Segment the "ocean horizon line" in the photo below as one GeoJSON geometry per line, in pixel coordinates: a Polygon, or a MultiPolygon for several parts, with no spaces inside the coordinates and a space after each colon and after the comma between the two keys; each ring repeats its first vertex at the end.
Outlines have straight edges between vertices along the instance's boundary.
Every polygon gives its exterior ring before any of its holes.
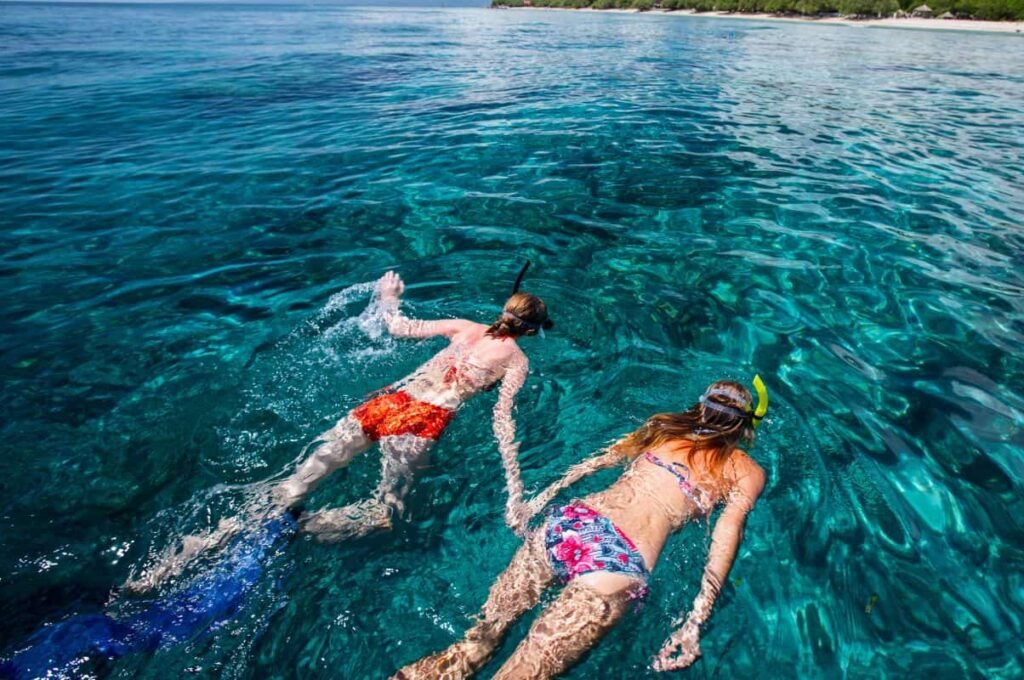
{"type": "Polygon", "coordinates": [[[0,5],[73,5],[77,6],[98,5],[174,5],[241,6],[339,6],[368,9],[387,8],[489,8],[490,4],[487,0],[386,0],[375,2],[364,0],[0,0],[0,5]]]}

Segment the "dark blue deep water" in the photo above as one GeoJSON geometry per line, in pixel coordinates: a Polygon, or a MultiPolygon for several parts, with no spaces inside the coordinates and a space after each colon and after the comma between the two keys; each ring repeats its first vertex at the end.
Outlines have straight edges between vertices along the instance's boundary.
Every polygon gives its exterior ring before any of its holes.
{"type": "MultiPolygon", "coordinates": [[[[235,515],[251,487],[286,471],[308,441],[373,390],[403,375],[439,348],[438,342],[391,342],[366,315],[368,282],[394,267],[410,282],[405,310],[414,316],[492,318],[524,257],[536,262],[526,287],[547,299],[557,326],[547,339],[524,342],[534,367],[518,409],[526,484],[533,490],[654,411],[685,408],[712,379],[766,377],[774,405],[753,452],[771,477],[690,678],[1012,678],[1022,674],[1024,572],[1024,41],[1019,36],[885,30],[713,19],[483,10],[254,6],[2,6],[0,10],[0,366],[3,411],[0,471],[0,655],[8,654],[38,626],[102,607],[116,587],[179,537],[235,515]]],[[[129,655],[101,671],[116,678],[379,678],[460,634],[518,543],[502,523],[503,484],[488,420],[494,396],[488,393],[460,411],[410,500],[409,520],[391,534],[337,547],[299,540],[279,559],[240,616],[210,636],[154,655],[129,655]]],[[[569,677],[638,678],[697,588],[707,544],[707,528],[694,525],[671,541],[645,608],[611,634],[569,677]]],[[[309,505],[335,505],[365,496],[378,480],[378,458],[371,452],[323,485],[309,505]]],[[[527,616],[498,655],[506,657],[530,622],[527,616]]]]}

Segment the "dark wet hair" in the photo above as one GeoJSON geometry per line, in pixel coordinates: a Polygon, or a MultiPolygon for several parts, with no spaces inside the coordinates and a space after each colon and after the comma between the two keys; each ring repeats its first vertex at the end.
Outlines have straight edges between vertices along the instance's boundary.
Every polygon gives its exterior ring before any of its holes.
{"type": "Polygon", "coordinates": [[[545,303],[538,297],[529,293],[516,292],[505,303],[502,313],[487,330],[486,334],[493,337],[516,337],[536,335],[541,329],[547,330],[553,327],[553,323],[548,317],[545,303]]]}
{"type": "Polygon", "coordinates": [[[735,381],[718,381],[709,386],[699,402],[683,412],[657,414],[651,417],[639,428],[625,437],[614,449],[633,459],[649,450],[673,440],[692,441],[694,453],[702,453],[710,469],[718,472],[740,442],[749,443],[754,441],[752,397],[748,389],[735,381]]]}

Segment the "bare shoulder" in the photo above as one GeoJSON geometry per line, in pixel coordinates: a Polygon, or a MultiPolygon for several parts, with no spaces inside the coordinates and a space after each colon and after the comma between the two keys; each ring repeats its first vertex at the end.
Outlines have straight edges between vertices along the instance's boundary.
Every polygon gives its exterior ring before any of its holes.
{"type": "Polygon", "coordinates": [[[467,340],[477,340],[483,336],[488,327],[482,324],[464,319],[455,319],[450,322],[456,330],[456,334],[462,336],[467,340]]]}
{"type": "Polygon", "coordinates": [[[528,364],[528,360],[527,356],[517,342],[513,342],[508,344],[510,345],[509,350],[510,359],[520,362],[524,364],[528,364]]]}
{"type": "Polygon", "coordinates": [[[766,475],[764,469],[751,457],[744,451],[740,449],[734,449],[729,458],[725,470],[727,479],[731,484],[740,488],[748,494],[759,495],[763,489],[766,481],[766,475]]]}
{"type": "Polygon", "coordinates": [[[513,373],[525,375],[528,370],[529,363],[525,354],[516,342],[502,342],[496,344],[495,351],[491,356],[496,368],[499,368],[504,371],[506,375],[513,373]]]}

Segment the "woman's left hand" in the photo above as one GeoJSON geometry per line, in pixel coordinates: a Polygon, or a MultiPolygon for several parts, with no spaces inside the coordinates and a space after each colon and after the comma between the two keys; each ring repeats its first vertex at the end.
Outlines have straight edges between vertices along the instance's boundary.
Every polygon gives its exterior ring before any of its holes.
{"type": "Polygon", "coordinates": [[[684,669],[693,664],[701,655],[699,640],[700,631],[698,624],[689,618],[684,624],[682,628],[675,632],[666,642],[652,664],[654,670],[660,672],[684,669]]]}
{"type": "Polygon", "coordinates": [[[538,514],[544,507],[543,498],[538,497],[522,504],[513,510],[507,510],[506,517],[507,522],[516,535],[520,536],[524,535],[532,518],[538,514]]]}
{"type": "Polygon", "coordinates": [[[538,496],[525,504],[526,521],[531,519],[543,510],[546,504],[544,497],[538,496]]]}

